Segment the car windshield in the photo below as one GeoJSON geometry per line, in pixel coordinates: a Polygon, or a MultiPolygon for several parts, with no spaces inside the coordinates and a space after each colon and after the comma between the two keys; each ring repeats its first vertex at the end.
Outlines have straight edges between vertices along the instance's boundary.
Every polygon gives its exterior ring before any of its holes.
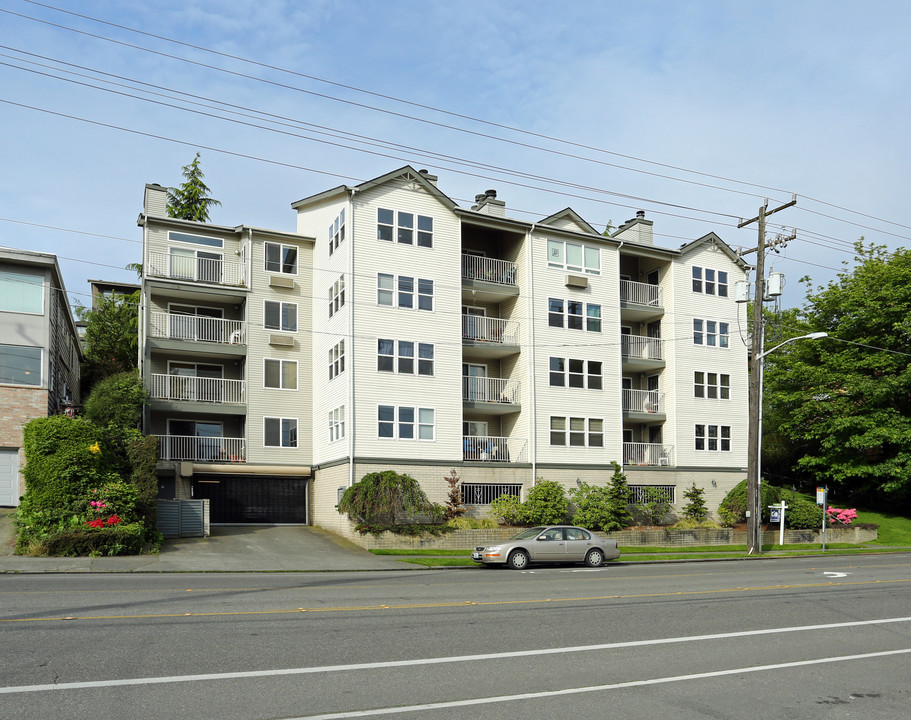
{"type": "Polygon", "coordinates": [[[542,526],[527,529],[520,532],[511,538],[509,540],[518,540],[527,539],[535,537],[546,529],[542,526]]]}

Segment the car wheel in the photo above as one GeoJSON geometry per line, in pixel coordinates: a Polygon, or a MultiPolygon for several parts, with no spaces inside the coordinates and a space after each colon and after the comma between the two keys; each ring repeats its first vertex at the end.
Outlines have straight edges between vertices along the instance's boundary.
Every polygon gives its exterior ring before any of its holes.
{"type": "Polygon", "coordinates": [[[594,568],[602,566],[604,559],[602,551],[598,549],[592,549],[587,554],[584,561],[586,566],[594,568]]]}
{"type": "Polygon", "coordinates": [[[515,550],[510,555],[508,559],[508,564],[510,568],[518,570],[524,569],[528,564],[529,559],[527,553],[523,550],[515,550]]]}

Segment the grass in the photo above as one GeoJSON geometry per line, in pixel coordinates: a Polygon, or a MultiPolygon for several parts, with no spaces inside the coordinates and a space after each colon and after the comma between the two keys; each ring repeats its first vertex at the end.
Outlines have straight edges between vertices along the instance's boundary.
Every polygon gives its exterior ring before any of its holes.
{"type": "Polygon", "coordinates": [[[857,522],[870,523],[875,523],[879,525],[878,538],[874,543],[879,545],[911,547],[911,519],[891,514],[885,514],[869,511],[858,510],[857,522]]]}

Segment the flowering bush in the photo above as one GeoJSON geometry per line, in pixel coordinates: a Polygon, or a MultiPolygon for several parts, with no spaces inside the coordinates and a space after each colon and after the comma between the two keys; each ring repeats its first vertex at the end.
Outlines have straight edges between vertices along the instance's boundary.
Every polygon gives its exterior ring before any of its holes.
{"type": "Polygon", "coordinates": [[[851,524],[857,517],[857,513],[856,509],[841,509],[831,506],[827,508],[829,525],[832,526],[841,525],[846,526],[851,524]]]}

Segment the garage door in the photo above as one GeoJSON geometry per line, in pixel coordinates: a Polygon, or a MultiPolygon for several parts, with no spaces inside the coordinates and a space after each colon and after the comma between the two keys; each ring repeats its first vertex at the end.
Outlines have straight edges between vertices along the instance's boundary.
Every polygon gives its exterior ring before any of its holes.
{"type": "Polygon", "coordinates": [[[19,506],[19,448],[0,448],[0,506],[19,506]]]}
{"type": "Polygon", "coordinates": [[[210,524],[305,524],[307,520],[307,493],[308,479],[303,477],[281,477],[196,475],[192,481],[193,498],[208,498],[210,502],[210,524]]]}

